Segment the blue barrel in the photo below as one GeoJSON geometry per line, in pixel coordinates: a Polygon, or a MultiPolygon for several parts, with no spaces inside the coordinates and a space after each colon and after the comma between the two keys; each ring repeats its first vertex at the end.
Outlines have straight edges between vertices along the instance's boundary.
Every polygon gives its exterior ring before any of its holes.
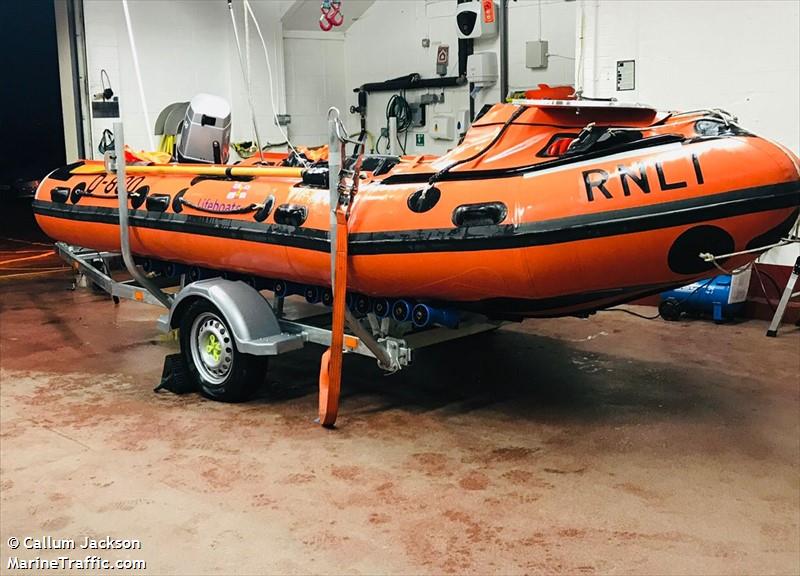
{"type": "Polygon", "coordinates": [[[733,297],[739,302],[731,302],[732,277],[728,275],[720,275],[709,279],[701,280],[679,288],[661,293],[662,302],[659,306],[659,311],[664,320],[678,320],[683,313],[711,315],[715,322],[722,322],[733,319],[741,310],[744,304],[744,298],[733,297]]]}

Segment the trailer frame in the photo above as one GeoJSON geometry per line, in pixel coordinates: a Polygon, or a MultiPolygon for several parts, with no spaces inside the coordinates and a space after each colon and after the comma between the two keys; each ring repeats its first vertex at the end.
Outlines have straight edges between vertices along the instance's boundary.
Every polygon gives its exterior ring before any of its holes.
{"type": "MultiPolygon", "coordinates": [[[[105,154],[105,170],[117,174],[120,238],[120,252],[98,251],[57,242],[55,248],[57,254],[73,267],[77,275],[75,286],[91,283],[109,294],[116,304],[123,299],[165,307],[169,312],[158,319],[157,326],[165,334],[181,325],[182,316],[198,300],[206,300],[222,315],[218,322],[226,339],[230,335],[235,343],[236,353],[254,356],[276,356],[304,347],[307,342],[328,347],[321,360],[319,423],[332,428],[338,413],[342,353],[373,357],[380,368],[393,374],[410,364],[416,349],[496,329],[505,323],[466,311],[462,312],[456,328],[434,326],[414,331],[411,322],[397,323],[389,318],[380,318],[372,311],[359,318],[344,305],[347,235],[346,210],[357,190],[361,158],[360,154],[353,170],[344,170],[342,164],[346,142],[353,142],[341,135],[342,128],[337,109],[329,110],[331,152],[329,175],[331,206],[331,274],[334,297],[332,311],[324,310],[290,320],[284,312],[284,297],[276,293],[272,303],[255,287],[243,281],[217,277],[187,282],[188,274],[159,279],[141,269],[134,260],[130,242],[128,197],[125,178],[126,169],[122,123],[114,123],[116,149],[105,154]],[[112,277],[113,264],[121,259],[132,279],[119,281],[112,277]],[[330,328],[313,324],[311,319],[329,315],[333,317],[330,328]]],[[[198,343],[191,334],[188,340],[192,353],[185,362],[207,362],[195,354],[198,343]]],[[[234,365],[234,359],[223,360],[223,367],[234,365]]]]}

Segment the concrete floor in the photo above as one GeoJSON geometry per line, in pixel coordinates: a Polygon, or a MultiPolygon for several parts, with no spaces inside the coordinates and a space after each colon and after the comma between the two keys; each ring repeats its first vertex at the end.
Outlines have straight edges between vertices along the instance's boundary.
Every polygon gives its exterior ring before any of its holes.
{"type": "MultiPolygon", "coordinates": [[[[397,375],[385,377],[367,359],[347,358],[340,428],[329,432],[314,425],[319,348],[312,347],[272,362],[269,387],[245,405],[217,404],[192,395],[153,394],[164,358],[175,346],[159,340],[153,324],[159,310],[133,302],[115,306],[105,297],[85,291],[70,292],[68,272],[47,272],[40,275],[1,279],[0,464],[0,572],[7,573],[8,537],[109,537],[141,539],[142,550],[100,553],[103,557],[146,559],[145,574],[278,573],[415,574],[419,573],[530,574],[800,574],[800,330],[786,326],[778,339],[765,339],[763,321],[718,326],[702,321],[670,323],[643,320],[619,313],[601,313],[592,318],[531,321],[419,353],[414,366],[397,375]]],[[[17,550],[19,558],[56,558],[60,551],[17,550]]]]}

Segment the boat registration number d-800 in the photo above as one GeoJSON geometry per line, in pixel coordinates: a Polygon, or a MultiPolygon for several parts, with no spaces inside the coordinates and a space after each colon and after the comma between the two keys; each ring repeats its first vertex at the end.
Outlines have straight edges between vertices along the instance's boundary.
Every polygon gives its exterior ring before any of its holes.
{"type": "MultiPolygon", "coordinates": [[[[628,166],[618,165],[617,170],[612,173],[602,169],[591,169],[582,172],[582,178],[588,202],[592,202],[599,198],[612,199],[621,195],[627,197],[631,195],[633,186],[646,195],[651,192],[651,180],[647,171],[647,166],[642,163],[637,163],[628,166]]],[[[684,188],[688,186],[688,181],[677,179],[670,179],[666,173],[662,162],[657,161],[653,163],[659,190],[666,191],[684,188]]],[[[691,161],[695,179],[697,185],[704,185],[704,178],[698,156],[691,153],[691,161]]]]}
{"type": "MultiPolygon", "coordinates": [[[[108,194],[116,193],[117,185],[117,176],[110,174],[98,174],[87,186],[87,192],[94,193],[99,188],[103,193],[108,194]]],[[[127,192],[133,192],[145,181],[145,176],[130,175],[125,178],[127,192]]]]}

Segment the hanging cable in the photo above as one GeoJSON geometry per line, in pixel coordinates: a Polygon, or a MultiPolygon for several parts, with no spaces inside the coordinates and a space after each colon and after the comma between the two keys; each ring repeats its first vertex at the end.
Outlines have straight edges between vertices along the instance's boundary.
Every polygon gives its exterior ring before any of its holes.
{"type": "Polygon", "coordinates": [[[472,161],[482,156],[497,143],[506,131],[513,123],[528,107],[526,106],[519,106],[511,115],[501,127],[497,133],[487,145],[477,152],[466,158],[456,161],[435,173],[431,177],[428,183],[428,187],[432,187],[436,181],[456,167],[472,161]]]}
{"type": "MultiPolygon", "coordinates": [[[[254,106],[253,104],[251,86],[244,59],[241,48],[235,17],[232,6],[232,0],[228,0],[228,7],[231,19],[238,56],[244,80],[251,117],[252,125],[259,155],[261,163],[263,160],[263,153],[258,132],[254,106]]],[[[245,18],[248,16],[245,13],[245,18]]]]}
{"type": "MultiPolygon", "coordinates": [[[[247,82],[251,82],[252,77],[251,64],[251,51],[250,32],[249,19],[245,13],[244,24],[244,35],[246,71],[247,82]]],[[[253,140],[256,141],[255,129],[253,135],[253,140]]],[[[269,143],[265,144],[268,148],[269,143]]]]}
{"type": "MultiPolygon", "coordinates": [[[[390,148],[389,122],[391,117],[396,117],[396,129],[397,133],[396,137],[398,145],[404,154],[406,153],[406,148],[408,131],[412,123],[410,106],[405,98],[402,94],[394,94],[388,101],[385,114],[386,122],[386,136],[387,142],[386,147],[387,153],[390,148]],[[404,141],[400,142],[400,134],[404,134],[404,141]]],[[[382,134],[378,141],[379,143],[383,136],[382,134]]]]}
{"type": "Polygon", "coordinates": [[[538,39],[540,43],[542,40],[542,0],[538,0],[538,26],[539,37],[538,39]]]}
{"type": "MultiPolygon", "coordinates": [[[[758,281],[766,302],[771,311],[774,316],[776,309],[773,305],[768,295],[760,272],[757,267],[758,266],[753,265],[753,269],[756,273],[756,277],[758,281]]],[[[773,283],[775,286],[779,295],[780,295],[780,290],[777,286],[777,283],[772,279],[773,283]]]]}
{"type": "Polygon", "coordinates": [[[110,79],[106,70],[101,68],[100,72],[101,86],[102,90],[101,94],[104,102],[110,100],[113,96],[113,91],[111,85],[110,79]]]}
{"type": "Polygon", "coordinates": [[[127,0],[122,0],[130,47],[132,54],[134,68],[137,80],[139,93],[146,126],[146,133],[148,140],[149,146],[148,150],[153,151],[155,147],[153,139],[153,126],[150,121],[149,113],[147,107],[138,58],[128,6],[127,0]]]}
{"type": "MultiPolygon", "coordinates": [[[[647,320],[654,320],[661,317],[661,312],[652,316],[647,316],[625,308],[613,307],[614,308],[609,308],[598,310],[600,312],[621,312],[647,320]]],[[[696,286],[690,293],[679,300],[676,300],[676,304],[680,305],[686,302],[696,293],[700,290],[706,287],[713,281],[715,277],[711,277],[696,286]]]]}
{"type": "Polygon", "coordinates": [[[600,310],[600,312],[622,312],[642,319],[649,320],[655,320],[660,317],[660,313],[650,316],[638,313],[629,309],[623,308],[609,308],[607,309],[600,310]]]}
{"type": "Polygon", "coordinates": [[[256,17],[252,9],[248,0],[244,0],[244,7],[252,19],[263,48],[266,61],[270,89],[269,91],[273,115],[277,126],[287,143],[289,147],[298,159],[304,166],[308,166],[308,163],[292,144],[287,134],[279,120],[277,112],[277,107],[275,99],[274,81],[267,46],[256,17]]]}
{"type": "Polygon", "coordinates": [[[585,7],[582,2],[579,7],[580,12],[579,17],[578,44],[579,53],[577,57],[576,85],[575,89],[576,98],[580,100],[584,90],[584,72],[585,50],[584,40],[585,18],[585,7]]]}
{"type": "Polygon", "coordinates": [[[251,69],[250,41],[250,34],[249,19],[247,18],[247,14],[245,14],[244,23],[245,54],[246,70],[246,75],[248,80],[252,78],[251,69]]]}

